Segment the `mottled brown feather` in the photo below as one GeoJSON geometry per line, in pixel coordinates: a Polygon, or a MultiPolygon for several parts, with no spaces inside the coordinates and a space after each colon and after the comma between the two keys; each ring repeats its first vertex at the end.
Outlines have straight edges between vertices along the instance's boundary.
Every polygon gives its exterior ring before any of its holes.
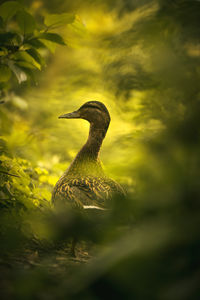
{"type": "Polygon", "coordinates": [[[99,208],[104,208],[109,207],[110,203],[109,202],[112,198],[114,194],[119,194],[123,195],[124,192],[121,186],[113,180],[106,177],[96,177],[92,176],[76,177],[77,178],[72,177],[68,177],[66,173],[66,175],[60,178],[55,187],[53,192],[52,199],[53,202],[56,206],[56,200],[60,202],[61,201],[68,201],[73,207],[77,207],[81,208],[85,205],[93,205],[101,207],[99,208]]]}

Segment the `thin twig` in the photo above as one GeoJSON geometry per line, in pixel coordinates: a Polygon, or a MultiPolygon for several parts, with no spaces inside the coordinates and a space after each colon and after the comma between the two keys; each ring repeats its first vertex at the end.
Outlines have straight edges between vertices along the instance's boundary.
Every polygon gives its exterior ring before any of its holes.
{"type": "Polygon", "coordinates": [[[12,174],[4,171],[0,171],[0,173],[1,173],[12,176],[17,177],[21,177],[18,175],[12,174]]]}

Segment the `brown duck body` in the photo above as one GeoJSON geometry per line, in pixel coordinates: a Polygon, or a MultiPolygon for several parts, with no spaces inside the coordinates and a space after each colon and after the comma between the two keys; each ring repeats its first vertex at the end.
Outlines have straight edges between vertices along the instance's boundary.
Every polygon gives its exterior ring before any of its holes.
{"type": "Polygon", "coordinates": [[[54,189],[52,199],[54,204],[63,205],[67,200],[71,205],[72,207],[77,208],[87,208],[92,207],[98,209],[102,209],[110,207],[110,201],[114,194],[124,194],[122,188],[113,180],[106,177],[86,176],[76,175],[78,176],[68,176],[66,172],[57,183],[54,189]]]}
{"type": "Polygon", "coordinates": [[[72,163],[55,185],[52,196],[52,200],[55,206],[65,204],[66,202],[75,208],[81,208],[94,207],[98,209],[103,209],[109,207],[112,198],[114,194],[124,195],[124,192],[121,186],[113,180],[105,176],[99,157],[99,152],[110,122],[110,116],[107,109],[102,102],[91,101],[84,104],[79,110],[72,113],[61,116],[60,118],[82,118],[88,120],[90,123],[90,130],[87,142],[86,143],[79,152],[72,163]]]}

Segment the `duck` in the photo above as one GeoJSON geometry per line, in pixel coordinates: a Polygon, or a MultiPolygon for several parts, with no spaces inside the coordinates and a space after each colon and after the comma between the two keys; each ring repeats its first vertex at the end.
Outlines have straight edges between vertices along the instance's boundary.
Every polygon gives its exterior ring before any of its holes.
{"type": "MultiPolygon", "coordinates": [[[[99,101],[88,101],[82,105],[79,109],[72,112],[61,115],[58,119],[83,119],[89,122],[90,124],[89,134],[86,142],[80,150],[68,168],[57,182],[52,193],[52,202],[55,207],[68,205],[68,207],[81,210],[95,210],[102,211],[108,209],[114,195],[123,196],[126,194],[120,184],[106,175],[103,169],[99,154],[102,144],[107,132],[111,120],[109,112],[105,105],[99,101]]],[[[76,257],[75,250],[76,242],[74,238],[72,245],[71,254],[76,257]]]]}

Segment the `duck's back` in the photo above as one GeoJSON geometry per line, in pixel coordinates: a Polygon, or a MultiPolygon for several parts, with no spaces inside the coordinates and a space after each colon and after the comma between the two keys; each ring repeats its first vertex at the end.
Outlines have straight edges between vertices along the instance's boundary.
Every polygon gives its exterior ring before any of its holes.
{"type": "Polygon", "coordinates": [[[124,192],[120,185],[113,180],[107,177],[99,177],[87,175],[88,176],[69,176],[65,173],[59,180],[56,185],[53,192],[52,196],[52,200],[54,204],[68,203],[73,207],[78,207],[82,208],[86,206],[96,206],[100,208],[105,208],[109,207],[111,203],[111,199],[112,199],[114,195],[124,195],[124,192]]]}

